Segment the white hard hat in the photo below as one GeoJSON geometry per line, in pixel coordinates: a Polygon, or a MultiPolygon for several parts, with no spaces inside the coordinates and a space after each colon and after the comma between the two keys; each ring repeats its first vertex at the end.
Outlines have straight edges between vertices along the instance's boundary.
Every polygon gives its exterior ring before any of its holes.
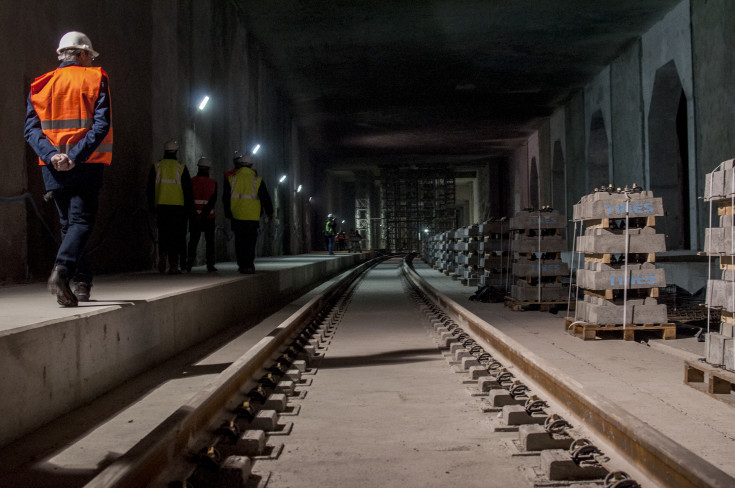
{"type": "Polygon", "coordinates": [[[98,57],[99,53],[95,51],[89,38],[83,33],[75,31],[67,32],[60,40],[57,50],[58,54],[67,49],[80,49],[88,51],[92,57],[98,57]]]}
{"type": "Polygon", "coordinates": [[[249,155],[245,155],[243,154],[239,151],[235,151],[233,157],[233,162],[249,166],[253,165],[252,164],[252,159],[249,155]]]}
{"type": "Polygon", "coordinates": [[[164,146],[164,150],[167,151],[176,151],[179,149],[179,145],[177,141],[175,139],[171,139],[165,143],[164,146]]]}
{"type": "Polygon", "coordinates": [[[201,157],[197,162],[197,166],[205,168],[211,168],[211,162],[209,158],[205,157],[201,157]]]}
{"type": "Polygon", "coordinates": [[[334,215],[330,213],[329,215],[328,213],[328,218],[333,218],[334,216],[334,215]]]}

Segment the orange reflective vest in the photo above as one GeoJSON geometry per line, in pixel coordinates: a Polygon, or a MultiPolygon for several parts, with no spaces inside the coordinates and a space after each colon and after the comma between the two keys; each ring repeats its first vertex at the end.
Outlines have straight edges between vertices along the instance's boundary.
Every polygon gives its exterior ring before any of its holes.
{"type": "MultiPolygon", "coordinates": [[[[191,178],[193,190],[194,206],[197,213],[200,214],[215,192],[216,186],[216,181],[212,178],[201,176],[196,176],[191,178]]],[[[206,217],[211,219],[215,217],[214,207],[206,217]]]]}
{"type": "Polygon", "coordinates": [[[258,192],[262,179],[256,176],[255,170],[244,167],[228,177],[231,189],[230,196],[230,206],[233,217],[238,220],[260,221],[261,205],[260,200],[258,196],[258,192]]]}
{"type": "MultiPolygon", "coordinates": [[[[41,122],[42,131],[52,145],[61,153],[67,153],[83,138],[93,125],[95,104],[99,94],[101,79],[107,80],[107,74],[100,67],[85,67],[72,65],[57,69],[38,78],[31,84],[31,102],[41,122]]],[[[111,164],[113,135],[111,126],[106,137],[85,162],[111,164]]],[[[39,165],[45,164],[39,157],[39,165]]]]}

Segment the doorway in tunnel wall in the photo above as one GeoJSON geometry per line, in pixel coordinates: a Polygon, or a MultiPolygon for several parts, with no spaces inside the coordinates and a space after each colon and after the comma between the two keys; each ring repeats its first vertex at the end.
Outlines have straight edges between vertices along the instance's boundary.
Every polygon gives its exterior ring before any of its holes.
{"type": "Polygon", "coordinates": [[[682,87],[678,71],[673,60],[656,70],[648,119],[648,148],[650,187],[656,197],[662,197],[665,213],[662,224],[666,237],[667,250],[686,249],[690,248],[689,176],[687,99],[682,87]]]}
{"type": "Polygon", "coordinates": [[[554,209],[564,212],[566,207],[566,195],[565,172],[565,164],[561,141],[558,140],[554,142],[552,161],[552,195],[551,204],[554,209]]]}
{"type": "Polygon", "coordinates": [[[592,116],[590,123],[587,163],[587,180],[586,193],[590,193],[596,188],[603,187],[607,187],[610,181],[609,168],[609,144],[606,129],[602,113],[599,109],[592,116]]]}
{"type": "Polygon", "coordinates": [[[535,209],[539,209],[539,176],[538,172],[537,161],[534,156],[531,161],[530,177],[529,186],[529,196],[530,206],[535,209]]]}

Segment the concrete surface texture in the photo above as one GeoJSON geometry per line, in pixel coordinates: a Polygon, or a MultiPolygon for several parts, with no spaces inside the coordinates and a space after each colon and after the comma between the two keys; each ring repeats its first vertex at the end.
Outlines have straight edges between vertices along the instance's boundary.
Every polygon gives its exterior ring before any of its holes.
{"type": "Polygon", "coordinates": [[[400,279],[399,260],[383,264],[372,270],[360,284],[314,377],[291,434],[284,439],[285,447],[279,461],[257,463],[257,471],[269,470],[273,473],[269,484],[272,488],[341,486],[430,487],[462,486],[467,487],[498,487],[519,486],[521,478],[517,468],[523,461],[509,456],[502,439],[516,437],[514,433],[492,434],[486,414],[481,413],[477,400],[470,397],[457,374],[453,373],[425,329],[424,319],[416,312],[415,305],[403,292],[400,279]]]}
{"type": "Polygon", "coordinates": [[[256,260],[257,274],[250,276],[239,275],[234,264],[219,263],[219,274],[208,274],[199,267],[195,273],[173,276],[152,272],[104,277],[98,280],[92,290],[92,300],[74,308],[60,308],[43,284],[0,288],[0,371],[0,391],[16,393],[0,396],[0,411],[6,412],[0,419],[0,445],[4,445],[104,393],[114,387],[221,331],[277,306],[279,302],[368,257],[367,254],[307,255],[256,260]]]}
{"type": "MultiPolygon", "coordinates": [[[[224,329],[218,334],[138,376],[93,401],[29,434],[0,450],[0,487],[62,488],[82,486],[113,460],[131,448],[155,427],[209,384],[220,373],[317,294],[330,285],[328,280],[269,315],[264,310],[251,314],[241,323],[224,329]]],[[[142,296],[151,292],[141,291],[142,296]]]]}
{"type": "Polygon", "coordinates": [[[732,447],[735,440],[735,417],[732,406],[712,398],[684,384],[684,359],[696,360],[705,356],[704,343],[697,343],[696,339],[652,340],[647,344],[617,340],[583,341],[564,332],[563,312],[557,315],[541,312],[512,312],[502,304],[472,302],[467,299],[474,290],[446,278],[422,263],[415,261],[417,271],[434,287],[518,342],[581,384],[617,404],[664,434],[729,474],[735,474],[735,467],[732,463],[732,447]]]}

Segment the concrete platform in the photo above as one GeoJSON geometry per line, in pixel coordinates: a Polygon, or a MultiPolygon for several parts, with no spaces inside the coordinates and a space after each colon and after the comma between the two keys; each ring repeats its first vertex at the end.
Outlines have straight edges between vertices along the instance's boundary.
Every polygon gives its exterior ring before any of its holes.
{"type": "Polygon", "coordinates": [[[207,273],[203,267],[194,268],[192,273],[173,276],[151,272],[101,276],[96,278],[90,301],[74,308],[59,307],[44,283],[2,287],[0,293],[0,389],[4,394],[0,396],[0,447],[86,403],[139,374],[227,328],[242,324],[283,306],[295,297],[331,276],[371,257],[370,253],[358,254],[340,253],[334,256],[316,254],[256,259],[256,275],[240,275],[234,263],[217,263],[217,273],[207,273]]]}
{"type": "Polygon", "coordinates": [[[415,269],[431,285],[521,344],[581,385],[587,391],[593,391],[621,407],[730,475],[735,475],[735,466],[732,462],[733,443],[735,439],[735,410],[730,406],[684,385],[684,361],[704,357],[704,343],[699,343],[693,338],[670,340],[653,340],[646,344],[616,340],[582,341],[564,332],[564,311],[558,315],[542,312],[514,312],[500,304],[485,303],[470,301],[469,297],[473,292],[437,272],[421,261],[414,260],[415,269]]]}

